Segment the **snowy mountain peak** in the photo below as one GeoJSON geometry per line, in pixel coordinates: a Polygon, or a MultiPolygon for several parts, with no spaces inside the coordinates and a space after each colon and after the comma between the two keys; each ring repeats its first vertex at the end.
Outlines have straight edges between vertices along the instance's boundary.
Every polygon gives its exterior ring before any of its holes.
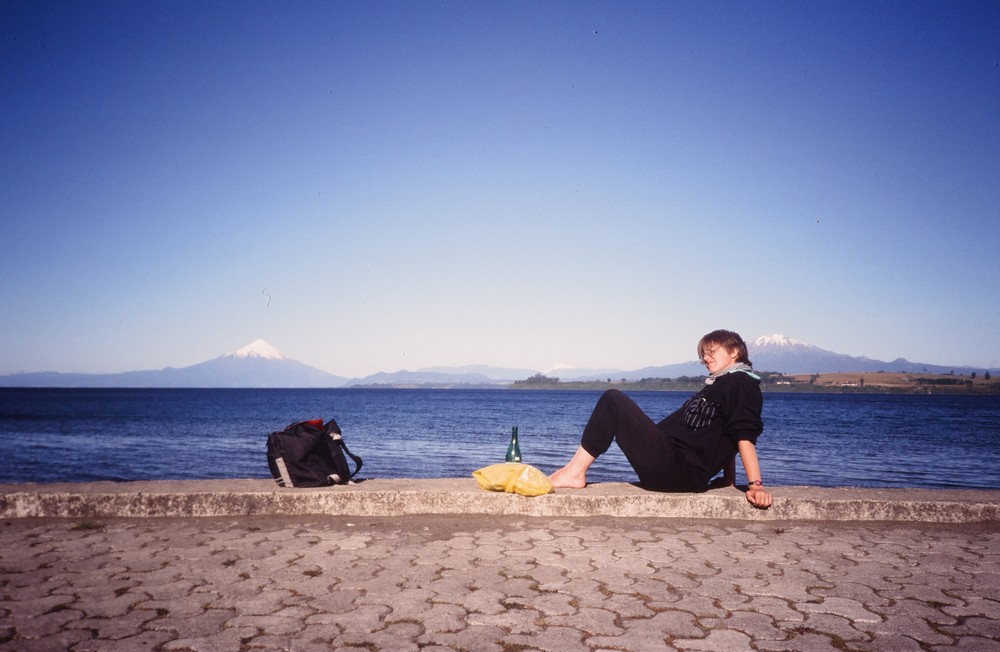
{"type": "Polygon", "coordinates": [[[787,337],[782,334],[772,334],[758,337],[752,343],[753,347],[773,346],[784,347],[809,346],[807,343],[787,337]]]}
{"type": "Polygon", "coordinates": [[[262,339],[258,339],[250,344],[234,352],[226,354],[225,357],[244,358],[257,358],[273,360],[283,360],[287,358],[284,355],[269,343],[262,339]]]}

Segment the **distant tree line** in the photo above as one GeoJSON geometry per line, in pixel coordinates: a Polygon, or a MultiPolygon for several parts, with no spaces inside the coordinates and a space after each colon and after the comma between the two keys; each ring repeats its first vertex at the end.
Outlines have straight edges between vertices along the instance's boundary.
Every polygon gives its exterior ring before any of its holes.
{"type": "Polygon", "coordinates": [[[523,380],[515,381],[513,385],[523,385],[532,386],[558,384],[561,380],[557,377],[550,377],[541,373],[538,373],[523,380]]]}
{"type": "Polygon", "coordinates": [[[780,382],[788,383],[795,382],[795,379],[782,373],[778,372],[755,371],[756,374],[761,377],[761,384],[776,384],[780,382]]]}
{"type": "Polygon", "coordinates": [[[970,386],[974,383],[969,379],[963,379],[959,377],[951,378],[927,378],[921,377],[916,379],[916,383],[922,385],[929,385],[950,386],[965,385],[970,386]]]}
{"type": "MultiPolygon", "coordinates": [[[[857,381],[835,385],[817,384],[822,374],[812,374],[805,383],[792,376],[777,372],[755,371],[761,378],[762,390],[780,392],[816,391],[824,392],[902,393],[916,391],[923,393],[941,392],[1000,394],[1000,383],[978,383],[967,377],[953,375],[942,377],[922,377],[911,380],[907,386],[882,386],[868,382],[862,374],[857,381]]],[[[637,380],[620,379],[582,380],[563,381],[559,378],[537,373],[525,379],[515,381],[509,386],[514,389],[559,390],[600,390],[612,388],[628,391],[690,391],[699,389],[704,386],[705,376],[682,376],[675,378],[648,377],[637,380]]],[[[982,377],[987,381],[991,380],[988,370],[982,377]]]]}

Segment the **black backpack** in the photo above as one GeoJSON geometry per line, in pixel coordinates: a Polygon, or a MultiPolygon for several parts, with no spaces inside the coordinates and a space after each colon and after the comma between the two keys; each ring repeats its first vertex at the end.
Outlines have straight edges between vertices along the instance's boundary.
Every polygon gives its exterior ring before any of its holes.
{"type": "Polygon", "coordinates": [[[362,467],[362,459],[349,451],[343,441],[341,430],[334,419],[325,424],[319,419],[291,424],[283,430],[271,433],[267,441],[268,466],[277,484],[283,487],[314,487],[349,483],[362,467]],[[351,473],[344,453],[354,461],[355,469],[351,473]]]}

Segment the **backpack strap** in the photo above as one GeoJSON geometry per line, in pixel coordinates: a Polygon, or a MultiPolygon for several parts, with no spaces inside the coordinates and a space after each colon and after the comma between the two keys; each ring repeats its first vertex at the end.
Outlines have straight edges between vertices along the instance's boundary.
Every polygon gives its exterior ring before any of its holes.
{"type": "Polygon", "coordinates": [[[350,481],[361,470],[363,463],[362,458],[350,452],[343,440],[342,436],[338,433],[331,433],[329,436],[343,451],[347,456],[353,460],[355,464],[355,468],[353,472],[352,471],[346,481],[350,481]]]}

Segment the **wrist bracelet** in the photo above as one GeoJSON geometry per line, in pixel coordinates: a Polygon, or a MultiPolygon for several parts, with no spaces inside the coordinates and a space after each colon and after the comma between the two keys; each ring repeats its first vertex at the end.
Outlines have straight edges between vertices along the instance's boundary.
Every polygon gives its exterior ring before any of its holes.
{"type": "Polygon", "coordinates": [[[756,480],[754,481],[750,481],[747,483],[751,486],[759,486],[757,487],[763,486],[763,482],[760,480],[756,480]]]}

